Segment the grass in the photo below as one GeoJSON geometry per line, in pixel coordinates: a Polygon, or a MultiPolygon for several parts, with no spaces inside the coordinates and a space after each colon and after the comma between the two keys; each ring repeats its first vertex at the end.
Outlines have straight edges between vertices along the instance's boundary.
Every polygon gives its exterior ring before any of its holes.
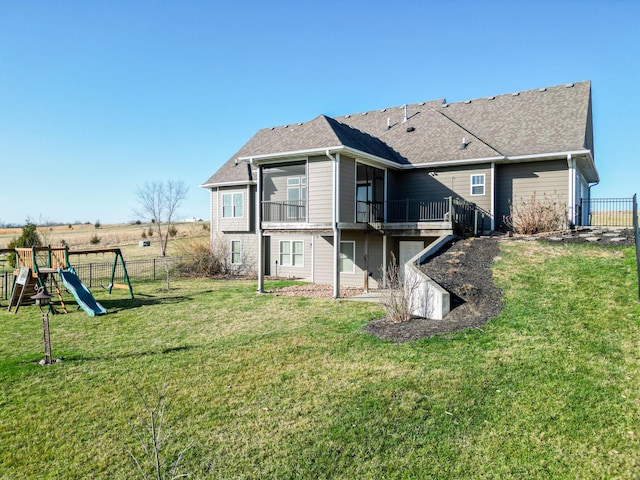
{"type": "Polygon", "coordinates": [[[137,441],[130,425],[144,432],[138,417],[145,412],[141,396],[153,402],[164,388],[168,402],[164,420],[168,434],[162,456],[171,464],[188,444],[180,471],[202,478],[637,478],[640,428],[640,364],[637,290],[633,249],[611,250],[589,245],[559,245],[506,241],[493,273],[506,294],[503,314],[482,328],[400,345],[378,340],[362,332],[362,326],[382,312],[377,305],[255,294],[255,283],[238,281],[176,280],[170,293],[151,283],[136,286],[137,300],[95,292],[110,314],[92,319],[80,311],[51,318],[52,353],[66,360],[46,368],[32,363],[42,357],[40,318],[34,307],[22,307],[17,315],[0,312],[0,478],[136,478],[136,472],[125,448],[136,449],[137,441]]]}

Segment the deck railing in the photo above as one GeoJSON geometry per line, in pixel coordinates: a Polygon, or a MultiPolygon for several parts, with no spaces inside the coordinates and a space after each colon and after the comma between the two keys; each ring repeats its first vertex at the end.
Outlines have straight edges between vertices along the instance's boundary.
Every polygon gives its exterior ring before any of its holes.
{"type": "Polygon", "coordinates": [[[463,231],[477,233],[478,225],[478,215],[479,211],[476,205],[459,198],[447,197],[441,200],[431,201],[409,199],[388,201],[384,203],[366,202],[357,202],[357,223],[384,223],[433,222],[451,222],[453,231],[463,231]],[[386,208],[386,221],[384,216],[386,208]]]}
{"type": "Polygon", "coordinates": [[[280,222],[287,223],[292,222],[297,223],[306,221],[306,200],[300,200],[298,201],[275,202],[267,201],[262,202],[262,221],[267,222],[280,222]]]}

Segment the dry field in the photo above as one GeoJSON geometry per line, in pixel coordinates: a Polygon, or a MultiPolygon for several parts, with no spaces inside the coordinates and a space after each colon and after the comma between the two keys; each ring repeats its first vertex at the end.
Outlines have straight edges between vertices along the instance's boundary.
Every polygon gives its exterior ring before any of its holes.
{"type": "MultiPolygon", "coordinates": [[[[69,246],[70,250],[85,250],[117,247],[121,249],[126,260],[145,258],[151,258],[159,255],[160,251],[158,236],[157,232],[153,231],[153,235],[149,236],[149,231],[155,226],[151,224],[125,224],[103,225],[98,229],[92,224],[69,225],[38,227],[38,232],[44,245],[59,246],[65,244],[69,246]],[[151,242],[151,246],[142,248],[138,246],[138,242],[143,239],[151,242]],[[91,239],[97,235],[101,242],[92,245],[91,239]],[[148,236],[143,238],[143,233],[148,236]]],[[[168,255],[178,255],[180,244],[190,239],[201,239],[206,242],[209,234],[208,222],[187,222],[175,224],[177,231],[177,235],[169,241],[168,255]]],[[[22,233],[20,227],[10,229],[0,229],[0,248],[7,248],[8,243],[22,233]]]]}

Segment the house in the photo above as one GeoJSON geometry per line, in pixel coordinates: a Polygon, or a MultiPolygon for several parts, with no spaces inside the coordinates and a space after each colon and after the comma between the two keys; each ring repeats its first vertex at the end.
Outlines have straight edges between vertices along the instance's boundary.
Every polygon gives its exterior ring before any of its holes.
{"type": "Polygon", "coordinates": [[[590,198],[590,187],[599,181],[594,159],[590,81],[588,81],[451,103],[442,99],[336,117],[321,115],[310,121],[262,129],[201,186],[210,190],[212,242],[223,242],[228,251],[228,263],[235,271],[258,271],[258,289],[262,291],[264,275],[292,276],[316,283],[332,284],[337,298],[340,286],[380,287],[387,267],[394,258],[403,263],[421,251],[440,235],[456,231],[485,232],[507,229],[504,220],[513,205],[536,196],[551,195],[567,208],[568,223],[582,225],[588,213],[580,209],[581,199],[590,198]]]}

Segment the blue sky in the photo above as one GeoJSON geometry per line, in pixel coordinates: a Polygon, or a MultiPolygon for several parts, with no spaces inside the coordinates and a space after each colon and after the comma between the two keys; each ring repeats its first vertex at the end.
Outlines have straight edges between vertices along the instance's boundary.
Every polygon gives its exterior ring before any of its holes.
{"type": "Polygon", "coordinates": [[[206,1],[62,1],[0,0],[0,223],[23,223],[27,217],[37,222],[128,222],[137,219],[135,189],[146,181],[183,179],[190,189],[179,216],[208,218],[208,193],[198,187],[260,128],[309,120],[320,114],[339,115],[445,97],[449,102],[585,80],[592,80],[596,162],[602,182],[592,190],[595,197],[629,197],[640,190],[640,158],[635,141],[640,134],[640,37],[637,26],[640,10],[638,0],[432,1],[206,1]]]}

